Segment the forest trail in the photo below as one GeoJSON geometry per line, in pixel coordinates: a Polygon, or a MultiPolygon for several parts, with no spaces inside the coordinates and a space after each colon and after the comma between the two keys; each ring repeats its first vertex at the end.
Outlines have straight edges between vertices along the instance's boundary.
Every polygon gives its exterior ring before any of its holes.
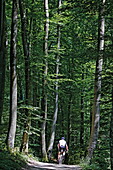
{"type": "Polygon", "coordinates": [[[50,163],[46,163],[34,161],[32,160],[31,162],[31,159],[27,165],[27,167],[22,169],[23,170],[49,170],[47,169],[52,170],[58,170],[56,169],[61,170],[82,170],[82,168],[80,166],[76,165],[68,165],[62,164],[62,165],[50,163]]]}

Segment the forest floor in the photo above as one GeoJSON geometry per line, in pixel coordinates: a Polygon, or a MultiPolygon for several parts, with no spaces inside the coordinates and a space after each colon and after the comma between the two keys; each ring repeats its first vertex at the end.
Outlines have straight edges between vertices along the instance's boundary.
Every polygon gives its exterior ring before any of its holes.
{"type": "Polygon", "coordinates": [[[56,169],[61,170],[82,170],[82,168],[80,166],[76,165],[69,165],[63,164],[61,165],[53,163],[48,163],[38,162],[33,160],[29,160],[27,165],[26,168],[21,169],[24,170],[49,170],[47,169],[54,170],[58,170],[56,169]]]}
{"type": "Polygon", "coordinates": [[[41,162],[37,159],[31,155],[29,155],[29,156],[18,153],[12,153],[12,154],[6,150],[2,150],[1,148],[0,153],[0,170],[49,170],[47,169],[54,170],[82,170],[82,168],[78,165],[68,165],[64,164],[60,165],[58,164],[56,159],[51,160],[52,163],[47,163],[41,162]]]}

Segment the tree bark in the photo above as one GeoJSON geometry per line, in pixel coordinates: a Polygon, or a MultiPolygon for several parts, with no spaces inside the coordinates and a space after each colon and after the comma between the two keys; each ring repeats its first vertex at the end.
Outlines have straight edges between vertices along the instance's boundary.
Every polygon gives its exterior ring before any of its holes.
{"type": "Polygon", "coordinates": [[[10,112],[9,123],[9,127],[7,139],[7,144],[8,148],[10,151],[14,148],[14,144],[16,131],[17,112],[17,81],[16,64],[17,57],[16,55],[17,51],[16,53],[16,47],[17,31],[17,15],[18,15],[17,13],[18,9],[17,11],[18,2],[17,0],[13,0],[12,14],[12,18],[11,35],[11,40],[10,57],[10,112]]]}
{"type": "MultiPolygon", "coordinates": [[[[57,33],[58,31],[57,36],[58,34],[57,46],[58,52],[56,60],[56,84],[55,88],[56,92],[55,101],[55,110],[54,114],[52,127],[51,130],[51,136],[49,145],[48,150],[50,154],[52,153],[54,143],[55,135],[56,126],[58,111],[58,81],[59,67],[60,53],[59,55],[60,45],[61,33],[60,28],[60,24],[58,24],[57,33]]],[[[61,0],[59,0],[58,8],[62,7],[61,6],[61,0]]],[[[49,156],[51,157],[51,155],[49,156]]],[[[59,11],[60,13],[60,10],[59,11]]]]}
{"type": "MultiPolygon", "coordinates": [[[[28,32],[27,27],[27,22],[26,11],[24,9],[24,4],[23,0],[19,0],[19,6],[20,10],[21,22],[22,38],[23,46],[24,53],[25,63],[25,90],[26,88],[25,93],[25,103],[27,107],[29,105],[30,95],[30,74],[29,53],[29,46],[28,39],[27,30],[28,32]]],[[[20,150],[25,153],[27,154],[28,152],[28,146],[29,138],[30,122],[31,124],[30,119],[30,115],[28,109],[25,109],[26,121],[24,124],[24,131],[23,135],[22,142],[20,150]]]]}
{"type": "Polygon", "coordinates": [[[105,0],[102,0],[102,3],[100,7],[99,16],[99,35],[98,46],[99,52],[96,63],[95,81],[94,90],[94,100],[92,114],[92,125],[91,132],[90,141],[88,149],[88,160],[90,161],[93,156],[94,149],[96,148],[98,137],[99,130],[100,116],[100,105],[101,93],[101,89],[102,73],[103,56],[104,54],[104,38],[105,26],[104,9],[105,4],[105,0]]]}
{"type": "Polygon", "coordinates": [[[2,123],[2,119],[3,105],[4,96],[5,80],[5,62],[6,58],[5,51],[5,2],[6,1],[2,0],[0,2],[0,124],[2,123]]]}
{"type": "Polygon", "coordinates": [[[43,80],[42,85],[43,83],[42,98],[41,104],[42,112],[43,121],[42,126],[42,130],[41,134],[42,140],[42,157],[44,161],[47,161],[46,143],[46,131],[45,133],[46,127],[47,111],[47,81],[48,67],[48,63],[47,59],[48,55],[48,42],[49,26],[49,13],[48,0],[46,0],[44,1],[44,5],[45,19],[46,19],[44,27],[45,34],[44,41],[44,52],[45,56],[44,61],[44,65],[43,70],[44,74],[43,77],[44,75],[42,82],[43,80]]]}

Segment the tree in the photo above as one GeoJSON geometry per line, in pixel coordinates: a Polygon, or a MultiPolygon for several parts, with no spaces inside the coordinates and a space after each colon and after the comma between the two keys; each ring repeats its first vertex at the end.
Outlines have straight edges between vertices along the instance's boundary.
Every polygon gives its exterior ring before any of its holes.
{"type": "Polygon", "coordinates": [[[43,87],[41,88],[43,88],[42,93],[42,99],[41,103],[42,113],[43,120],[42,127],[41,138],[42,136],[42,154],[43,160],[47,160],[46,144],[46,140],[45,131],[46,127],[47,111],[47,82],[48,66],[48,41],[49,25],[49,13],[48,0],[45,0],[44,3],[45,20],[44,30],[45,34],[44,39],[44,61],[43,74],[43,78],[42,83],[43,87]]]}
{"type": "MultiPolygon", "coordinates": [[[[58,37],[57,44],[57,48],[58,52],[56,60],[56,76],[55,91],[55,110],[54,114],[52,127],[51,130],[51,136],[49,145],[48,150],[49,153],[51,153],[53,149],[54,141],[55,137],[56,125],[57,120],[58,108],[58,79],[59,69],[60,55],[60,42],[61,44],[60,40],[61,38],[60,23],[58,23],[58,27],[57,30],[58,28],[57,33],[58,31],[57,36],[58,37]]],[[[60,13],[61,4],[61,0],[57,1],[59,2],[58,6],[59,12],[60,13]]]]}
{"type": "Polygon", "coordinates": [[[17,5],[18,7],[18,2],[17,0],[13,0],[12,13],[12,18],[11,35],[11,40],[10,57],[10,109],[9,126],[7,138],[7,145],[9,150],[12,150],[14,148],[14,144],[16,131],[17,112],[17,78],[16,65],[17,55],[16,57],[17,52],[16,47],[17,31],[17,18],[18,14],[17,12],[18,10],[17,5]]]}
{"type": "Polygon", "coordinates": [[[2,119],[3,105],[4,96],[5,80],[5,62],[6,58],[5,51],[5,2],[6,1],[2,0],[0,2],[0,62],[1,60],[0,65],[0,83],[1,81],[0,86],[0,124],[2,123],[2,119]]]}
{"type": "Polygon", "coordinates": [[[99,129],[100,119],[100,107],[101,91],[102,75],[103,56],[104,54],[104,40],[105,24],[104,12],[105,8],[104,10],[105,4],[105,0],[102,0],[101,8],[99,12],[99,30],[98,39],[99,37],[98,42],[98,50],[99,50],[96,63],[95,79],[94,92],[94,100],[92,114],[92,127],[91,132],[90,141],[88,149],[88,158],[90,161],[93,156],[94,148],[95,150],[98,138],[99,129]]]}
{"type": "MultiPolygon", "coordinates": [[[[27,21],[26,10],[24,8],[24,2],[21,0],[19,0],[19,6],[20,10],[21,22],[22,38],[23,47],[25,62],[25,104],[28,108],[30,97],[30,74],[29,57],[29,44],[27,30],[28,32],[27,27],[27,21]]],[[[29,138],[30,122],[30,117],[29,110],[26,108],[25,110],[26,120],[24,124],[24,131],[23,135],[22,142],[20,150],[25,153],[28,153],[28,144],[29,138]]]]}

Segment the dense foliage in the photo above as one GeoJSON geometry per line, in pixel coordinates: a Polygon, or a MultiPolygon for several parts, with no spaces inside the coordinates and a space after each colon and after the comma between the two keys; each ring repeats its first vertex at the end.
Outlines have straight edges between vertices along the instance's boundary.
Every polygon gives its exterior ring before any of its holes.
{"type": "MultiPolygon", "coordinates": [[[[42,104],[43,94],[46,93],[47,97],[47,112],[46,127],[45,131],[46,135],[46,146],[48,147],[50,140],[52,123],[55,110],[55,106],[56,92],[58,92],[58,114],[57,118],[55,140],[52,152],[52,157],[57,159],[57,144],[61,136],[65,136],[69,147],[69,155],[68,164],[78,164],[82,163],[88,169],[84,161],[87,155],[91,129],[92,123],[91,125],[92,120],[91,116],[93,103],[96,62],[98,54],[98,46],[99,12],[102,1],[100,0],[62,0],[62,4],[59,13],[58,2],[55,0],[49,0],[49,30],[47,43],[48,47],[47,55],[45,55],[44,44],[45,31],[44,26],[46,21],[43,1],[31,0],[24,0],[23,2],[26,18],[26,44],[28,45],[29,53],[29,58],[26,57],[24,49],[23,49],[21,12],[18,4],[18,22],[17,43],[16,41],[17,49],[16,53],[17,59],[17,91],[18,95],[16,135],[15,140],[15,147],[20,148],[22,143],[22,139],[26,124],[29,125],[29,153],[31,153],[37,157],[42,157],[41,144],[41,137],[42,125],[45,119],[43,113],[42,104]],[[29,66],[28,70],[29,76],[29,94],[26,103],[26,59],[29,59],[29,66]],[[58,25],[60,28],[60,47],[58,50],[58,25]],[[44,67],[48,66],[48,72],[46,76],[44,73],[44,67]],[[59,64],[59,72],[57,76],[56,72],[56,68],[59,64]],[[44,87],[43,79],[46,79],[46,86],[44,87]],[[59,88],[56,91],[56,81],[59,88]],[[56,60],[59,55],[59,61],[56,60]],[[26,115],[26,109],[28,113],[26,115]]],[[[99,134],[97,142],[97,146],[94,152],[93,158],[89,169],[101,169],[105,170],[110,169],[110,157],[113,158],[110,154],[110,146],[111,138],[110,133],[112,116],[113,112],[113,56],[113,7],[112,0],[110,0],[105,3],[105,41],[103,66],[102,75],[102,82],[100,106],[100,125],[99,134]]],[[[6,0],[5,9],[5,28],[6,46],[5,53],[6,57],[5,76],[5,87],[2,120],[0,127],[0,144],[5,143],[7,136],[8,130],[10,103],[10,48],[12,13],[12,5],[13,1],[6,0]]]]}

